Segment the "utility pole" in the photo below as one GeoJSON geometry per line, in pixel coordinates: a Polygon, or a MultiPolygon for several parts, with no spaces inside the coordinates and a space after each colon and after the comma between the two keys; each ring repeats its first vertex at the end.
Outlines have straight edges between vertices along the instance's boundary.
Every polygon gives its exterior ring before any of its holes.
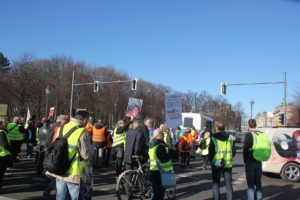
{"type": "Polygon", "coordinates": [[[75,72],[73,69],[72,78],[71,92],[70,107],[70,117],[72,117],[73,102],[73,94],[74,90],[73,92],[74,88],[74,80],[75,72]]]}
{"type": "Polygon", "coordinates": [[[49,84],[45,90],[46,96],[46,104],[45,117],[48,118],[48,96],[50,93],[49,84]]]}
{"type": "Polygon", "coordinates": [[[254,102],[253,100],[250,101],[251,113],[251,120],[252,118],[252,114],[254,102]]]}

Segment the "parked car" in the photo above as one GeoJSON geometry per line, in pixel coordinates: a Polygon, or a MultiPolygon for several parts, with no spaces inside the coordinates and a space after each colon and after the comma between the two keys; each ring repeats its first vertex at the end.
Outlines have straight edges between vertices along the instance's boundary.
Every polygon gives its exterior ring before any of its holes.
{"type": "Polygon", "coordinates": [[[227,133],[233,136],[234,136],[234,141],[237,143],[241,143],[241,137],[234,131],[230,131],[227,133]]]}
{"type": "Polygon", "coordinates": [[[300,128],[265,128],[263,129],[259,129],[269,135],[270,140],[272,145],[272,151],[269,160],[263,162],[262,168],[263,172],[266,172],[280,174],[281,178],[289,182],[300,182],[300,128]]]}

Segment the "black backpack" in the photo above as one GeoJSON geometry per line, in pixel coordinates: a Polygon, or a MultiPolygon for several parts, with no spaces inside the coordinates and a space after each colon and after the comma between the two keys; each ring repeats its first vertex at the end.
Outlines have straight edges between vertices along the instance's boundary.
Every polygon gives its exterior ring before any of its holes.
{"type": "Polygon", "coordinates": [[[207,138],[203,139],[200,141],[199,148],[202,149],[206,149],[207,148],[206,139],[207,138]]]}
{"type": "Polygon", "coordinates": [[[187,140],[185,140],[182,145],[182,150],[189,150],[189,148],[187,140]]]}
{"type": "Polygon", "coordinates": [[[67,140],[70,135],[77,129],[83,127],[81,126],[76,126],[69,130],[65,136],[62,136],[62,134],[64,126],[62,126],[59,131],[59,135],[47,150],[46,149],[45,157],[43,165],[45,170],[57,175],[64,175],[70,167],[70,166],[76,155],[76,153],[69,161],[68,154],[68,144],[67,140]]]}

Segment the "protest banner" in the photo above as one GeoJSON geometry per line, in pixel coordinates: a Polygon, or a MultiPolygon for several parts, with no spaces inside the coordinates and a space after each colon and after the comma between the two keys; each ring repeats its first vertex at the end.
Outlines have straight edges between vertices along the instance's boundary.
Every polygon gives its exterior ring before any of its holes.
{"type": "Polygon", "coordinates": [[[180,94],[170,93],[165,93],[165,117],[167,125],[172,128],[176,128],[176,127],[181,125],[182,123],[182,103],[181,96],[180,94]]]}
{"type": "Polygon", "coordinates": [[[129,97],[128,105],[127,107],[126,116],[131,117],[135,117],[139,116],[139,115],[141,112],[142,104],[143,100],[142,99],[138,99],[129,97]]]}

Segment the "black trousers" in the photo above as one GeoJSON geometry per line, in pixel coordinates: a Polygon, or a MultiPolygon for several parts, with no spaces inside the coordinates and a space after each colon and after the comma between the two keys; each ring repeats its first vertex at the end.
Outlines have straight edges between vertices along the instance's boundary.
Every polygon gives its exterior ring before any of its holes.
{"type": "Polygon", "coordinates": [[[151,195],[151,200],[164,200],[165,188],[163,188],[161,178],[159,171],[150,171],[150,180],[152,184],[153,190],[152,197],[151,195]]]}
{"type": "Polygon", "coordinates": [[[180,152],[181,162],[182,165],[186,165],[187,163],[187,153],[189,152],[180,152]]]}
{"type": "Polygon", "coordinates": [[[115,164],[116,175],[119,175],[122,171],[123,162],[124,156],[124,148],[117,148],[115,149],[116,153],[116,166],[115,164]]]}
{"type": "Polygon", "coordinates": [[[10,143],[12,147],[12,156],[13,162],[16,162],[17,161],[17,157],[18,155],[21,151],[21,146],[23,142],[23,140],[11,140],[10,143]]]}
{"type": "Polygon", "coordinates": [[[1,157],[0,158],[0,164],[1,162],[0,167],[0,188],[2,187],[3,179],[5,172],[10,163],[10,160],[11,158],[8,154],[7,156],[1,157]]]}

